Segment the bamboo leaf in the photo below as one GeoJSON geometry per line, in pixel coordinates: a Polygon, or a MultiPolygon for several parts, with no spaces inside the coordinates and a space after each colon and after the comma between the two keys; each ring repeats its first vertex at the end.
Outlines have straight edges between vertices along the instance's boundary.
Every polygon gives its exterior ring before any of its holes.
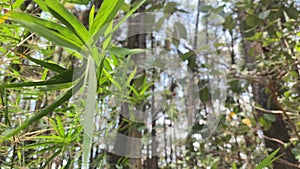
{"type": "Polygon", "coordinates": [[[18,8],[20,8],[20,5],[25,1],[23,0],[16,0],[13,4],[13,6],[12,4],[13,9],[18,8]]]}
{"type": "Polygon", "coordinates": [[[65,132],[62,122],[61,118],[58,116],[57,115],[56,120],[58,129],[59,133],[58,131],[59,136],[63,138],[65,134],[65,132]]]}
{"type": "Polygon", "coordinates": [[[108,47],[110,43],[112,38],[112,34],[109,34],[113,27],[113,22],[110,22],[108,25],[107,29],[105,31],[104,35],[107,36],[108,34],[108,38],[105,39],[103,43],[103,47],[101,48],[106,49],[108,48],[106,47],[108,47]]]}
{"type": "MultiPolygon", "coordinates": [[[[11,12],[10,14],[10,18],[26,27],[34,32],[38,33],[39,35],[43,36],[48,39],[47,37],[49,36],[48,33],[51,32],[51,34],[59,34],[58,38],[64,37],[62,39],[66,40],[69,43],[77,46],[81,48],[83,44],[78,36],[64,26],[45,20],[25,13],[19,12],[11,12]],[[43,29],[47,29],[47,31],[46,32],[40,31],[34,31],[37,30],[34,26],[38,25],[39,27],[43,27],[43,29]]],[[[59,40],[52,41],[55,43],[61,39],[57,39],[59,40]]],[[[51,39],[49,39],[51,42],[52,37],[51,39]]]]}
{"type": "Polygon", "coordinates": [[[55,122],[52,118],[48,119],[50,120],[50,124],[51,123],[54,130],[57,134],[59,133],[58,128],[55,122]]]}
{"type": "Polygon", "coordinates": [[[53,77],[48,80],[44,81],[34,82],[26,82],[7,84],[0,84],[0,89],[3,88],[17,88],[22,87],[39,86],[50,85],[67,83],[71,82],[77,79],[73,77],[79,77],[84,71],[84,67],[80,67],[82,68],[77,68],[64,71],[64,72],[53,77]],[[76,74],[73,74],[74,73],[76,74]]]}
{"type": "Polygon", "coordinates": [[[144,95],[144,94],[149,88],[150,87],[155,84],[152,82],[143,87],[143,89],[141,90],[139,95],[141,96],[144,95]]]}
{"type": "Polygon", "coordinates": [[[126,86],[129,86],[137,71],[137,70],[136,66],[135,68],[130,74],[126,82],[126,86]]]}
{"type": "Polygon", "coordinates": [[[129,85],[129,87],[138,98],[139,94],[138,91],[133,87],[135,86],[129,85]]]}
{"type": "Polygon", "coordinates": [[[63,95],[59,98],[53,103],[45,109],[41,110],[31,117],[23,122],[22,123],[21,125],[14,129],[6,131],[6,132],[2,138],[1,136],[0,143],[4,141],[14,135],[15,135],[22,131],[21,130],[25,129],[33,123],[39,120],[43,117],[49,114],[53,111],[58,107],[71,98],[72,94],[78,91],[78,90],[82,85],[82,81],[84,80],[80,80],[74,87],[70,89],[63,95]]]}
{"type": "Polygon", "coordinates": [[[67,0],[65,1],[69,3],[80,4],[87,5],[90,1],[91,0],[67,0]]]}
{"type": "Polygon", "coordinates": [[[56,84],[50,85],[46,85],[38,87],[39,90],[44,91],[48,91],[59,90],[66,89],[70,88],[73,84],[73,82],[69,82],[69,83],[56,84]]]}
{"type": "Polygon", "coordinates": [[[119,90],[117,91],[122,91],[122,88],[119,83],[112,78],[109,78],[110,81],[113,85],[114,83],[114,86],[119,90]]]}
{"type": "MultiPolygon", "coordinates": [[[[64,141],[64,138],[60,137],[61,136],[51,135],[47,135],[45,136],[37,136],[34,138],[41,139],[46,139],[43,141],[60,141],[60,142],[64,141]]],[[[59,134],[58,132],[57,134],[59,134]]]]}
{"type": "Polygon", "coordinates": [[[70,40],[64,36],[56,32],[50,31],[52,30],[47,29],[42,26],[38,24],[33,23],[29,23],[25,21],[19,21],[20,24],[22,24],[22,26],[27,28],[32,31],[42,36],[52,42],[55,43],[60,46],[69,48],[73,50],[79,51],[80,52],[82,47],[83,46],[79,45],[73,41],[70,40]]]}
{"type": "MultiPolygon", "coordinates": [[[[91,37],[93,37],[97,34],[99,30],[112,21],[116,14],[123,4],[124,3],[123,0],[113,0],[107,1],[107,0],[103,2],[99,10],[98,11],[94,21],[90,28],[91,37]]],[[[104,31],[97,36],[95,38],[96,40],[98,36],[99,36],[105,31],[103,30],[104,31]]]]}
{"type": "Polygon", "coordinates": [[[50,12],[49,11],[46,5],[44,0],[34,0],[35,3],[38,4],[41,9],[46,12],[50,12]]]}
{"type": "Polygon", "coordinates": [[[89,29],[92,27],[94,20],[95,6],[93,5],[90,11],[89,16],[89,29]]]}
{"type": "Polygon", "coordinates": [[[145,52],[145,49],[130,49],[119,47],[113,47],[109,49],[109,53],[117,56],[125,56],[132,55],[145,52]]]}
{"type": "Polygon", "coordinates": [[[27,55],[19,54],[24,57],[25,57],[31,61],[35,63],[51,70],[58,73],[61,73],[67,70],[67,69],[64,68],[56,64],[47,62],[37,59],[31,57],[27,55]]]}
{"type": "Polygon", "coordinates": [[[60,4],[58,0],[45,0],[45,2],[51,14],[60,21],[68,28],[72,31],[74,31],[81,39],[83,43],[86,43],[89,39],[90,38],[89,33],[87,30],[77,18],[72,14],[61,4],[60,4]]]}

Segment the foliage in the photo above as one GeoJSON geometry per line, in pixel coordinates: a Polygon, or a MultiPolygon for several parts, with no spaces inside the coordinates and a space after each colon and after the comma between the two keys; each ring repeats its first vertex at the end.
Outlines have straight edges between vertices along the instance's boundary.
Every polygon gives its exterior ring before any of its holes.
{"type": "MultiPolygon", "coordinates": [[[[181,90],[179,85],[169,81],[166,86],[162,85],[163,71],[159,70],[148,71],[142,75],[137,68],[124,72],[118,72],[126,62],[126,58],[156,49],[165,48],[158,54],[175,53],[198,79],[199,94],[201,103],[197,106],[198,112],[191,127],[191,131],[184,142],[176,137],[177,132],[170,129],[170,140],[162,140],[163,147],[158,147],[161,152],[157,164],[162,168],[259,168],[272,167],[272,163],[282,161],[289,167],[294,165],[282,156],[283,151],[290,150],[296,160],[300,160],[299,143],[299,90],[299,54],[300,50],[299,37],[299,2],[286,0],[282,1],[233,1],[223,0],[218,3],[207,1],[199,1],[198,8],[196,4],[190,6],[188,1],[176,2],[137,1],[133,4],[128,4],[121,0],[112,1],[104,0],[99,10],[92,5],[94,1],[65,0],[61,3],[57,0],[11,1],[5,0],[0,3],[0,55],[0,80],[0,119],[0,166],[4,168],[50,168],[54,166],[58,168],[125,168],[133,164],[130,158],[118,158],[116,165],[112,161],[114,156],[104,150],[97,141],[98,137],[107,134],[114,129],[129,131],[136,126],[142,137],[142,141],[149,152],[151,143],[150,132],[146,130],[146,126],[126,121],[130,125],[120,128],[120,119],[113,113],[121,110],[107,102],[107,98],[122,95],[118,99],[137,106],[148,105],[155,90],[162,88],[167,104],[163,113],[164,121],[160,124],[156,119],[155,131],[166,130],[176,121],[187,106],[176,102],[181,95],[175,92],[181,90]],[[125,32],[127,19],[140,9],[149,12],[166,12],[150,19],[154,20],[153,30],[162,34],[173,35],[170,39],[161,36],[147,35],[146,43],[150,50],[140,49],[127,49],[122,40],[118,39],[125,32]],[[199,137],[214,101],[213,88],[207,85],[210,77],[220,74],[226,68],[228,83],[226,101],[220,123],[215,132],[203,143],[199,137]],[[280,116],[287,125],[289,140],[282,140],[278,138],[269,138],[265,133],[273,127],[280,116]],[[167,27],[166,21],[171,18],[195,17],[195,12],[199,14],[197,19],[201,24],[194,33],[181,19],[177,19],[171,32],[167,27]],[[273,96],[264,102],[259,102],[255,97],[257,91],[252,84],[260,84],[266,94],[273,96]],[[88,9],[88,26],[83,25],[79,16],[83,13],[76,7],[79,3],[88,9]],[[282,148],[271,148],[266,145],[267,140],[278,142],[282,148]],[[207,60],[216,57],[217,63],[221,62],[217,70],[210,71],[215,65],[207,60]],[[98,126],[95,122],[100,116],[105,117],[108,123],[98,126]],[[183,45],[185,41],[192,41],[197,51],[183,45]],[[271,103],[276,103],[276,109],[266,109],[271,103]],[[117,78],[118,73],[124,74],[126,80],[117,78]],[[113,34],[121,35],[114,38],[113,34]]],[[[145,163],[150,161],[139,159],[145,163]]]]}

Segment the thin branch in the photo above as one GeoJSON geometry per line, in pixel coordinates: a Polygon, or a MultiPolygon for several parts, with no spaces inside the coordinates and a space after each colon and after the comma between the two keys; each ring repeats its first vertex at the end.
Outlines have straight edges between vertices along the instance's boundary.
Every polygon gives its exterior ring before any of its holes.
{"type": "Polygon", "coordinates": [[[280,158],[276,160],[277,162],[285,165],[286,166],[298,168],[300,169],[300,166],[289,162],[281,158],[280,158]]]}
{"type": "MultiPolygon", "coordinates": [[[[255,106],[257,105],[252,104],[252,105],[255,109],[266,113],[277,114],[283,114],[283,111],[279,110],[271,110],[265,109],[261,107],[255,106]]],[[[292,115],[294,114],[290,112],[286,112],[287,115],[292,115]]]]}
{"type": "Polygon", "coordinates": [[[20,42],[12,49],[7,52],[3,57],[2,55],[3,58],[8,56],[10,53],[14,51],[23,44],[35,34],[33,33],[30,34],[30,35],[20,42]]]}
{"type": "Polygon", "coordinates": [[[281,144],[283,146],[285,146],[285,143],[282,141],[278,139],[269,137],[265,135],[264,134],[264,138],[271,141],[281,144]]]}

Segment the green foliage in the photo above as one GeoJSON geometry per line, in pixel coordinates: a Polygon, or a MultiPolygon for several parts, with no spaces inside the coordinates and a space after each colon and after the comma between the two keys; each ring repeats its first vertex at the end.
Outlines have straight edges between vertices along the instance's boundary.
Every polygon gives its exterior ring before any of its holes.
{"type": "Polygon", "coordinates": [[[280,157],[278,156],[279,157],[275,157],[275,156],[278,152],[280,149],[278,148],[269,155],[254,168],[257,169],[262,169],[271,165],[273,162],[274,161],[278,158],[280,157]]]}
{"type": "MultiPolygon", "coordinates": [[[[268,167],[272,167],[272,163],[279,158],[278,149],[269,154],[264,143],[263,133],[272,128],[280,115],[291,130],[288,134],[291,142],[284,142],[286,148],[281,151],[291,150],[297,160],[300,160],[299,139],[296,131],[300,129],[299,112],[300,108],[298,59],[300,50],[299,37],[299,11],[297,1],[271,1],[267,0],[255,1],[246,0],[236,2],[225,0],[219,3],[201,1],[197,9],[196,4],[189,9],[185,3],[155,1],[137,1],[133,4],[127,4],[122,0],[104,0],[99,10],[94,7],[91,0],[67,0],[62,3],[57,0],[34,0],[41,10],[38,10],[33,2],[22,0],[11,1],[3,0],[0,4],[0,55],[0,80],[0,130],[2,134],[0,140],[0,159],[4,168],[49,168],[54,161],[65,161],[58,167],[71,168],[75,166],[79,168],[107,168],[112,167],[123,168],[129,167],[132,162],[127,158],[119,158],[114,167],[108,159],[114,156],[102,150],[93,161],[89,161],[92,155],[98,152],[97,136],[102,136],[119,127],[118,120],[114,113],[120,110],[106,99],[115,94],[123,102],[147,107],[154,90],[163,88],[167,105],[164,112],[154,112],[168,119],[169,124],[162,124],[160,118],[154,128],[158,132],[164,129],[169,130],[187,107],[173,100],[179,87],[157,85],[155,80],[162,82],[162,77],[140,73],[138,68],[122,72],[122,78],[118,80],[118,69],[124,70],[122,66],[130,56],[147,52],[152,52],[164,42],[170,42],[171,52],[180,57],[197,78],[201,104],[194,105],[198,111],[193,118],[190,132],[185,141],[178,141],[176,137],[178,133],[174,131],[165,143],[166,153],[161,155],[158,160],[162,167],[177,168],[248,168],[262,169],[268,167]],[[144,29],[173,36],[169,39],[153,34],[147,37],[147,47],[152,46],[151,50],[139,49],[127,49],[122,41],[114,37],[112,33],[123,34],[118,30],[135,11],[143,8],[149,12],[166,12],[159,16],[146,15],[145,23],[153,25],[144,29]],[[207,116],[213,110],[215,96],[209,83],[211,76],[216,75],[225,69],[229,79],[226,90],[227,94],[224,115],[218,112],[221,117],[220,125],[212,136],[203,142],[199,139],[199,135],[208,121],[207,116]],[[267,107],[275,99],[276,107],[266,109],[264,104],[254,103],[256,89],[251,86],[257,83],[275,98],[267,100],[267,107]],[[65,7],[64,3],[71,3],[91,6],[88,19],[88,29],[80,22],[77,6],[65,7]],[[200,12],[199,27],[196,32],[179,19],[187,17],[190,21],[195,12],[191,10],[196,9],[200,12]],[[191,44],[184,44],[186,40],[194,36],[199,31],[197,51],[201,54],[197,54],[188,48],[191,44]],[[93,120],[106,110],[105,118],[111,121],[107,124],[101,124],[96,132],[93,120]],[[252,71],[245,62],[245,54],[253,57],[252,71]],[[172,24],[172,31],[166,32],[167,22],[170,18],[176,18],[172,24]],[[217,70],[209,71],[217,62],[222,62],[217,70]],[[113,18],[122,17],[116,24],[113,18]],[[231,58],[235,58],[235,64],[231,66],[231,58]],[[247,43],[251,46],[245,50],[247,43]],[[30,4],[35,9],[31,11],[30,4]],[[5,153],[5,160],[1,159],[5,153]],[[77,100],[76,96],[83,97],[77,100]],[[258,117],[256,112],[260,112],[258,117]]],[[[151,132],[147,131],[145,126],[139,126],[141,141],[149,151],[153,142],[151,132]]],[[[163,72],[157,70],[156,75],[163,72]]]]}
{"type": "MultiPolygon", "coordinates": [[[[43,10],[50,13],[59,22],[51,21],[22,12],[12,11],[7,15],[12,21],[17,23],[33,32],[62,47],[68,48],[73,51],[87,56],[90,55],[94,60],[88,59],[87,64],[78,68],[65,69],[57,64],[44,61],[26,55],[20,54],[36,64],[46,69],[59,73],[47,80],[35,82],[23,82],[7,84],[1,84],[0,89],[46,86],[42,90],[49,90],[68,89],[64,94],[44,109],[40,110],[26,120],[19,126],[14,129],[6,130],[1,138],[1,143],[20,133],[21,131],[29,128],[29,126],[37,122],[42,118],[50,114],[55,110],[63,105],[67,101],[83,86],[87,84],[89,89],[97,89],[96,85],[98,81],[92,81],[96,79],[96,74],[92,74],[87,72],[98,72],[93,66],[94,61],[99,66],[99,61],[103,62],[105,53],[98,53],[95,48],[91,48],[94,43],[94,39],[98,39],[101,35],[105,34],[104,49],[110,44],[110,39],[106,38],[112,34],[112,27],[108,27],[114,18],[123,3],[123,0],[113,1],[104,1],[96,16],[90,15],[89,19],[90,23],[90,28],[88,31],[79,20],[58,1],[47,0],[43,1],[36,1],[43,10]],[[91,53],[85,53],[89,49],[91,53]]],[[[92,141],[93,130],[94,124],[90,122],[93,121],[95,109],[95,99],[96,91],[88,90],[86,109],[84,115],[83,126],[84,130],[83,141],[83,165],[87,169],[92,141]]],[[[64,146],[58,149],[58,145],[68,145],[72,144],[72,140],[78,136],[80,132],[65,134],[61,118],[57,117],[55,122],[51,120],[52,125],[57,134],[56,136],[38,136],[39,139],[47,139],[44,144],[57,144],[52,148],[54,152],[50,158],[45,162],[42,168],[44,168],[55,158],[65,150],[64,146]]],[[[124,56],[124,54],[133,54],[140,51],[112,48],[112,53],[124,56]]],[[[128,13],[127,18],[145,1],[141,1],[134,6],[128,13]]],[[[101,71],[105,68],[109,68],[107,64],[97,68],[101,71]]],[[[80,4],[85,4],[89,1],[81,1],[80,4]]],[[[66,1],[69,2],[76,3],[76,1],[66,1]]],[[[69,160],[67,165],[70,165],[71,161],[69,160]]],[[[46,147],[45,151],[51,150],[46,147]]],[[[99,82],[104,78],[101,76],[99,82]]],[[[119,25],[126,20],[123,20],[119,24],[119,25]]],[[[94,7],[91,11],[93,14],[94,7]]],[[[118,24],[114,29],[118,28],[118,24]]],[[[24,2],[17,2],[19,4],[24,2]]]]}

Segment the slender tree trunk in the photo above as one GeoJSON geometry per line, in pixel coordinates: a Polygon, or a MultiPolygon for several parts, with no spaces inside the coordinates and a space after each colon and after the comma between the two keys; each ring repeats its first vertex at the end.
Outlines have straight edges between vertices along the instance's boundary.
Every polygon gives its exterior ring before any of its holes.
{"type": "MultiPolygon", "coordinates": [[[[141,17],[131,18],[127,19],[129,20],[129,24],[128,28],[129,32],[129,36],[127,39],[127,48],[131,49],[136,48],[146,49],[146,35],[143,30],[144,30],[143,21],[144,23],[144,19],[141,15],[141,17]]],[[[122,134],[129,137],[130,138],[135,138],[137,139],[142,137],[142,135],[140,131],[138,131],[138,127],[144,124],[137,122],[129,121],[124,116],[120,115],[119,120],[119,124],[118,126],[120,134],[122,134]]],[[[142,147],[142,143],[137,141],[131,142],[127,142],[124,140],[118,140],[118,137],[116,143],[116,148],[120,149],[124,149],[124,152],[129,153],[133,153],[138,156],[141,155],[142,147]]],[[[131,159],[130,154],[128,154],[129,156],[128,160],[129,160],[130,169],[141,169],[142,167],[142,159],[139,157],[132,158],[131,159]]],[[[115,163],[121,159],[122,157],[117,155],[113,155],[112,159],[111,159],[113,163],[115,163]]],[[[125,103],[122,109],[123,113],[120,114],[126,114],[125,110],[126,111],[130,111],[125,103]]],[[[143,57],[140,55],[135,55],[137,56],[132,56],[133,61],[137,62],[136,61],[137,57],[143,57]]],[[[143,109],[141,105],[137,105],[137,110],[141,110],[143,109]]],[[[139,10],[138,12],[143,12],[144,8],[143,5],[139,10]]],[[[145,71],[139,71],[139,70],[136,72],[145,73],[145,71]]],[[[134,85],[134,80],[130,83],[134,85]]],[[[136,0],[132,0],[132,5],[135,1],[136,0]]]]}

